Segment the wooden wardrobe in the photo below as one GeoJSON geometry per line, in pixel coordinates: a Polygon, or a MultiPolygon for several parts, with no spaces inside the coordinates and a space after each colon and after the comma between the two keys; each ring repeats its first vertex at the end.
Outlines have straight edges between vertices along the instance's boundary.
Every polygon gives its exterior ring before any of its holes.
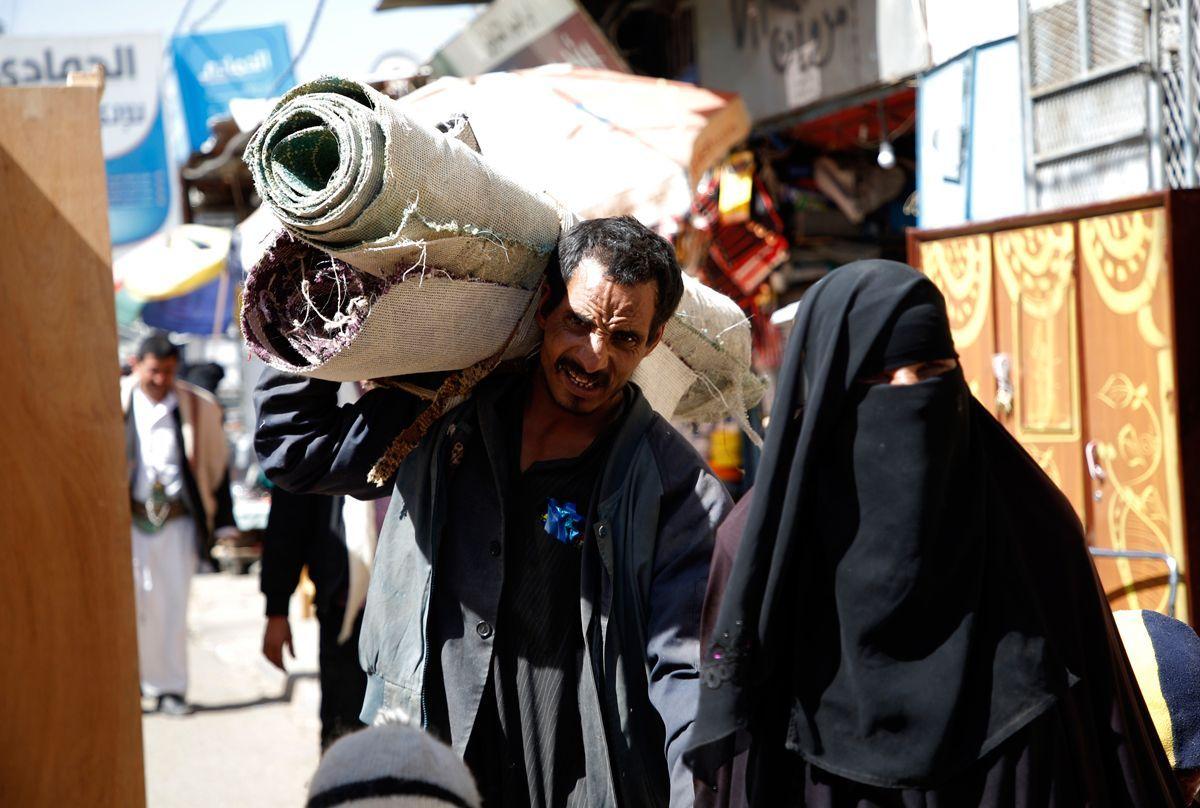
{"type": "Polygon", "coordinates": [[[1200,558],[1200,191],[1173,191],[1102,204],[944,229],[908,231],[909,262],[929,275],[946,297],[954,340],[972,393],[1009,429],[1070,500],[1081,518],[1112,607],[1169,611],[1169,564],[1159,557],[1128,557],[1143,553],[1161,554],[1176,563],[1180,578],[1174,615],[1185,620],[1200,613],[1200,583],[1191,580],[1190,557],[1200,558]]]}

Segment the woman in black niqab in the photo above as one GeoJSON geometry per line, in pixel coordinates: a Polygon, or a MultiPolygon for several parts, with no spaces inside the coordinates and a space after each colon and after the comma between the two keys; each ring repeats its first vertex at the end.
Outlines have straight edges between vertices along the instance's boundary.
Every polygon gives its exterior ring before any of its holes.
{"type": "Polygon", "coordinates": [[[733,755],[749,747],[747,790],[751,806],[1177,805],[1180,797],[1130,670],[1072,508],[1030,457],[970,394],[955,359],[943,298],[930,280],[903,264],[864,260],[838,269],[807,293],[791,335],[751,505],[738,508],[745,526],[702,664],[704,682],[689,761],[707,783],[733,755]],[[897,368],[933,367],[953,368],[904,386],[885,382],[897,368]]]}

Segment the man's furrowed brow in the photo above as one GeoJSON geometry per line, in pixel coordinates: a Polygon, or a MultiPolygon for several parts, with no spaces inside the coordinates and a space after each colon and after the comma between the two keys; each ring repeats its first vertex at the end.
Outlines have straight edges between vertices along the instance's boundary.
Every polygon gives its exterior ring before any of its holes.
{"type": "Polygon", "coordinates": [[[573,317],[582,323],[587,325],[592,328],[596,328],[596,324],[589,315],[580,312],[569,306],[568,308],[573,317]]]}

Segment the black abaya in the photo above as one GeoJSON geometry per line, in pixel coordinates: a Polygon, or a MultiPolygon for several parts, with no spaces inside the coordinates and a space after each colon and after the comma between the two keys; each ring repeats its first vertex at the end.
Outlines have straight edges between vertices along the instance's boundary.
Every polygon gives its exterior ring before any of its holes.
{"type": "Polygon", "coordinates": [[[1180,797],[1138,693],[1071,507],[1031,459],[969,394],[959,370],[909,386],[867,385],[860,381],[898,366],[953,356],[942,297],[923,275],[893,262],[869,261],[841,268],[808,292],[792,336],[741,547],[729,575],[702,671],[704,681],[691,758],[703,778],[740,749],[750,745],[749,790],[751,805],[1174,805],[1180,797]]]}

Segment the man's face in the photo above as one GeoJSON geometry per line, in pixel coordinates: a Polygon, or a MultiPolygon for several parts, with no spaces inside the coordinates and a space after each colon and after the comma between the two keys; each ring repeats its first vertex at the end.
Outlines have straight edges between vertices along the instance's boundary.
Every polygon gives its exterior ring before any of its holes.
{"type": "Polygon", "coordinates": [[[178,362],[178,357],[161,358],[149,354],[133,361],[133,372],[137,376],[142,390],[151,400],[156,402],[160,401],[173,389],[178,362]]]}
{"type": "Polygon", "coordinates": [[[541,365],[551,397],[562,408],[580,415],[595,413],[616,402],[621,391],[640,362],[656,345],[662,333],[662,325],[651,331],[657,293],[657,283],[649,282],[628,286],[619,284],[606,277],[606,267],[591,257],[583,259],[573,272],[562,301],[550,312],[539,312],[538,321],[545,331],[541,352],[541,365]]]}

